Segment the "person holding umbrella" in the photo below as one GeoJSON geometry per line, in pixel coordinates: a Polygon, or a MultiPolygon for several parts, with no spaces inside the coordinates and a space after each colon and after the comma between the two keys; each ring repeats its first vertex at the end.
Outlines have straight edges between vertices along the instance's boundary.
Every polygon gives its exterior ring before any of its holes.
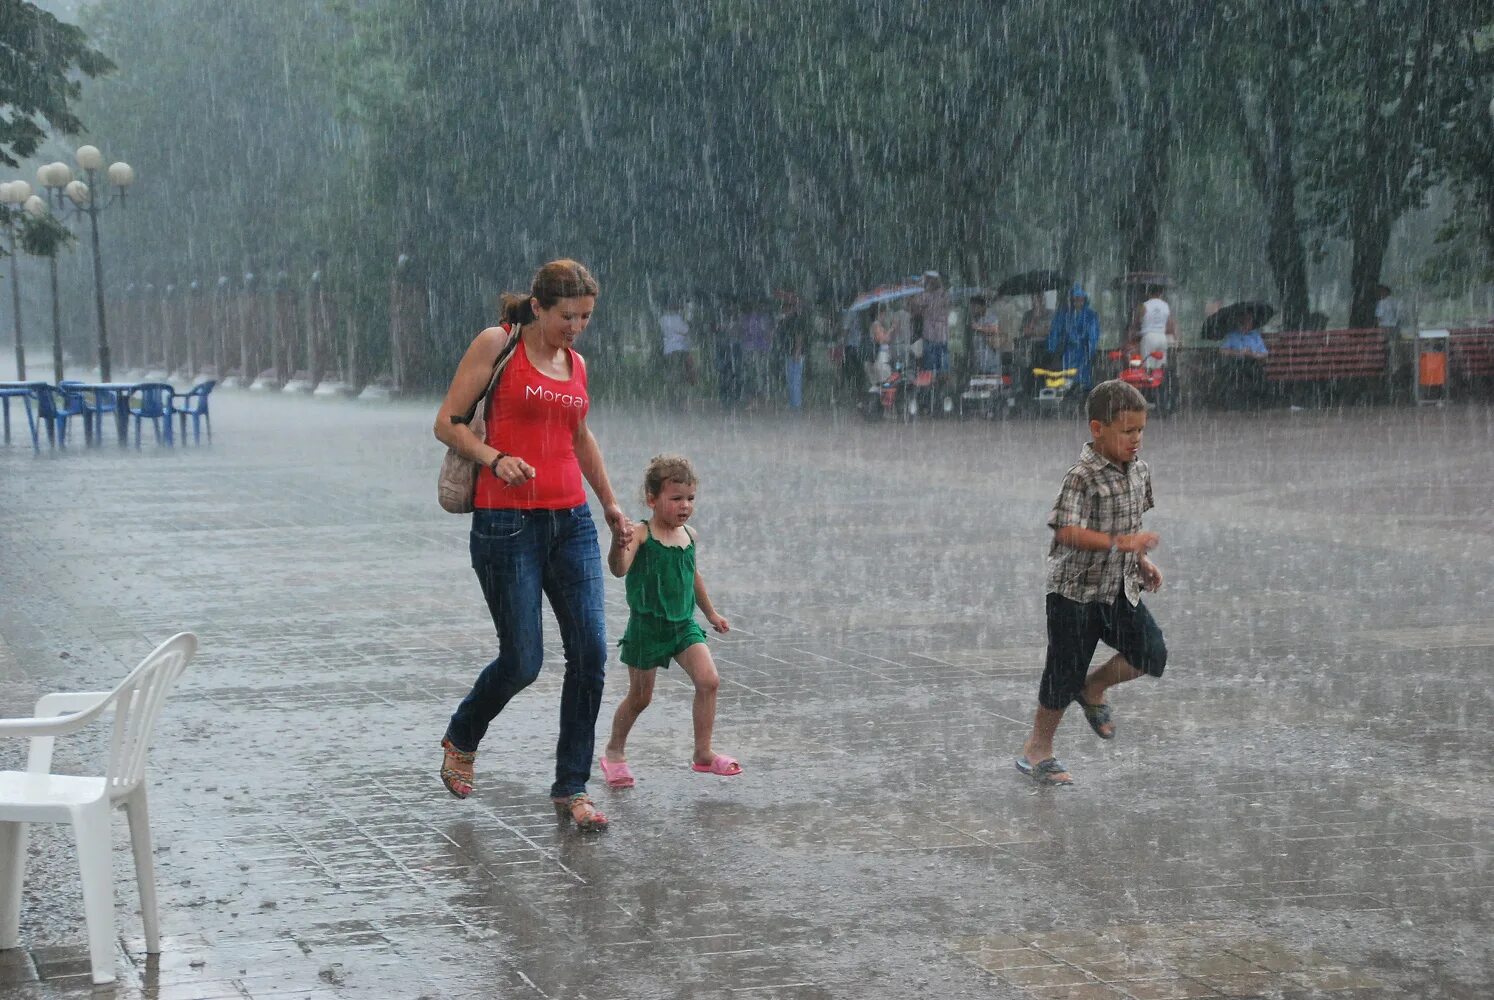
{"type": "Polygon", "coordinates": [[[943,380],[949,369],[948,334],[949,318],[949,295],[942,278],[937,271],[926,271],[922,277],[923,291],[915,300],[915,307],[922,320],[923,367],[933,372],[936,380],[943,380]]]}
{"type": "Polygon", "coordinates": [[[1062,288],[1068,284],[1067,278],[1057,271],[1050,269],[1039,269],[1011,275],[1000,282],[996,288],[997,299],[1030,296],[1030,305],[1021,315],[1008,349],[1010,356],[1005,359],[1013,370],[1014,384],[1019,399],[1031,399],[1034,389],[1032,369],[1036,361],[1036,355],[1050,333],[1053,314],[1047,307],[1046,292],[1062,288]]]}
{"type": "Polygon", "coordinates": [[[1265,395],[1265,379],[1264,362],[1269,353],[1257,322],[1257,312],[1249,308],[1234,309],[1234,321],[1219,347],[1221,382],[1226,392],[1221,393],[1227,410],[1259,403],[1265,395]]]}
{"type": "Polygon", "coordinates": [[[1246,311],[1240,313],[1231,331],[1224,337],[1219,350],[1222,357],[1252,359],[1258,361],[1264,360],[1269,353],[1261,332],[1256,323],[1254,313],[1246,311]]]}

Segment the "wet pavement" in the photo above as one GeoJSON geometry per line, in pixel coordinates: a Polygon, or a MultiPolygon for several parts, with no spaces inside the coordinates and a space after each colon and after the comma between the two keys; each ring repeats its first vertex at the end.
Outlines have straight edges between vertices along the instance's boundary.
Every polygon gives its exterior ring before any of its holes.
{"type": "MultiPolygon", "coordinates": [[[[122,822],[115,823],[119,984],[89,987],[76,862],[64,830],[36,828],[18,950],[0,953],[0,997],[887,998],[1488,997],[1493,994],[1494,792],[1491,466],[1494,414],[1486,407],[1285,412],[1154,421],[1147,433],[1167,587],[1149,600],[1172,650],[1166,677],[1115,691],[1120,738],[1104,744],[1071,712],[1057,747],[1079,782],[1074,790],[1037,790],[1011,767],[1033,710],[1043,648],[1043,516],[1084,434],[1074,421],[875,426],[818,415],[739,420],[599,407],[593,418],[619,492],[631,496],[652,453],[683,450],[700,468],[701,565],[732,634],[711,639],[723,679],[716,747],[743,760],[740,778],[691,773],[688,682],[670,669],[629,744],[639,786],[623,793],[592,786],[614,829],[588,838],[558,822],[547,800],[561,671],[553,622],[547,620],[547,670],[493,726],[478,758],[479,792],[465,802],[447,796],[436,777],[443,722],[495,645],[466,553],[466,521],[436,508],[432,403],[372,405],[227,394],[215,397],[212,447],[73,449],[36,458],[18,441],[0,452],[0,715],[19,715],[43,691],[107,688],[167,634],[195,630],[202,650],[167,706],[151,762],[164,951],[146,959],[122,822]]],[[[87,769],[104,746],[96,732],[59,747],[58,768],[87,769]]],[[[626,620],[621,581],[607,581],[612,640],[626,620]]],[[[627,687],[614,661],[602,723],[627,687]]],[[[0,768],[17,766],[21,748],[0,743],[0,768]]]]}

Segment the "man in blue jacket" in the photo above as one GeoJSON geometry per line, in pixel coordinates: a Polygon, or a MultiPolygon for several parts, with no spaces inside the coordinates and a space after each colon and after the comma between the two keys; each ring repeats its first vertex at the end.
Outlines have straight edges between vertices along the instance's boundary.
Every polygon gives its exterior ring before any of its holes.
{"type": "Polygon", "coordinates": [[[1047,350],[1053,355],[1061,355],[1061,367],[1077,369],[1077,391],[1087,391],[1093,384],[1092,360],[1098,347],[1100,332],[1098,314],[1088,305],[1088,296],[1077,281],[1072,288],[1068,299],[1053,316],[1046,344],[1047,350]]]}

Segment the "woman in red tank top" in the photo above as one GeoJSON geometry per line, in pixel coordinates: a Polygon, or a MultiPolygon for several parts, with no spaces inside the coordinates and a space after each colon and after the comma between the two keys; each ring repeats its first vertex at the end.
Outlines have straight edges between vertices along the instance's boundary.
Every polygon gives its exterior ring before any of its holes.
{"type": "Polygon", "coordinates": [[[464,799],[472,792],[474,754],[488,727],[513,696],[536,679],[543,659],[541,601],[547,595],[560,628],[566,662],[552,799],[585,831],[605,829],[608,821],[585,794],[593,756],[595,724],[602,695],[607,645],[603,610],[602,567],[597,532],[587,504],[583,481],[592,485],[616,544],[626,545],[634,530],[612,491],[599,446],[586,424],[589,404],[585,363],[572,346],[590,321],[599,287],[579,262],[558,259],[536,273],[529,297],[504,294],[503,325],[481,331],[464,355],[435,422],[436,437],[480,466],[470,538],[471,558],[498,633],[498,656],[485,667],[451,718],[443,740],[442,780],[451,794],[464,799]],[[479,438],[462,420],[486,388],[500,353],[513,336],[519,340],[490,398],[484,438],[479,438]]]}

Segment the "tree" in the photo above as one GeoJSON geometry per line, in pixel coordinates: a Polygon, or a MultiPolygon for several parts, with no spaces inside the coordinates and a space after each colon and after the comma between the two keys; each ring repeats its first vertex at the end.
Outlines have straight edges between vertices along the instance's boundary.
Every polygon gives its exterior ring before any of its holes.
{"type": "Polygon", "coordinates": [[[1467,29],[1452,44],[1453,68],[1440,87],[1434,116],[1442,123],[1434,141],[1437,166],[1453,187],[1453,206],[1439,239],[1443,249],[1432,263],[1434,281],[1466,279],[1494,282],[1494,99],[1494,25],[1481,30],[1467,29]],[[1477,251],[1458,253],[1466,237],[1476,243],[1477,251]]]}
{"type": "Polygon", "coordinates": [[[1287,330],[1305,327],[1310,309],[1307,253],[1303,219],[1297,208],[1298,117],[1306,113],[1313,96],[1304,88],[1313,40],[1310,0],[1284,0],[1264,5],[1243,0],[1228,12],[1228,29],[1217,34],[1211,58],[1218,70],[1209,93],[1222,119],[1229,123],[1232,143],[1247,164],[1249,176],[1262,204],[1267,256],[1280,302],[1282,323],[1287,330]]]}
{"type": "Polygon", "coordinates": [[[1191,90],[1197,90],[1198,53],[1209,49],[1208,6],[1185,0],[1124,0],[1107,6],[1112,51],[1109,66],[1116,105],[1125,128],[1137,140],[1128,153],[1115,215],[1123,247],[1123,260],[1126,271],[1162,271],[1161,232],[1168,208],[1173,161],[1180,146],[1178,135],[1191,90]]]}
{"type": "Polygon", "coordinates": [[[48,133],[44,124],[64,134],[77,134],[84,126],[72,110],[81,93],[81,82],[74,73],[93,78],[114,68],[112,62],[88,45],[84,33],[76,26],[65,24],[32,3],[21,0],[0,0],[0,110],[0,162],[13,168],[35,152],[48,133]]]}
{"type": "Polygon", "coordinates": [[[1459,42],[1468,32],[1486,30],[1492,14],[1490,0],[1344,0],[1315,7],[1314,27],[1320,40],[1311,53],[1321,79],[1322,113],[1315,118],[1308,158],[1316,165],[1308,177],[1321,221],[1350,242],[1350,324],[1373,327],[1378,286],[1394,222],[1409,209],[1420,206],[1437,178],[1436,138],[1444,123],[1435,112],[1441,87],[1456,85],[1462,49],[1459,42]]]}

